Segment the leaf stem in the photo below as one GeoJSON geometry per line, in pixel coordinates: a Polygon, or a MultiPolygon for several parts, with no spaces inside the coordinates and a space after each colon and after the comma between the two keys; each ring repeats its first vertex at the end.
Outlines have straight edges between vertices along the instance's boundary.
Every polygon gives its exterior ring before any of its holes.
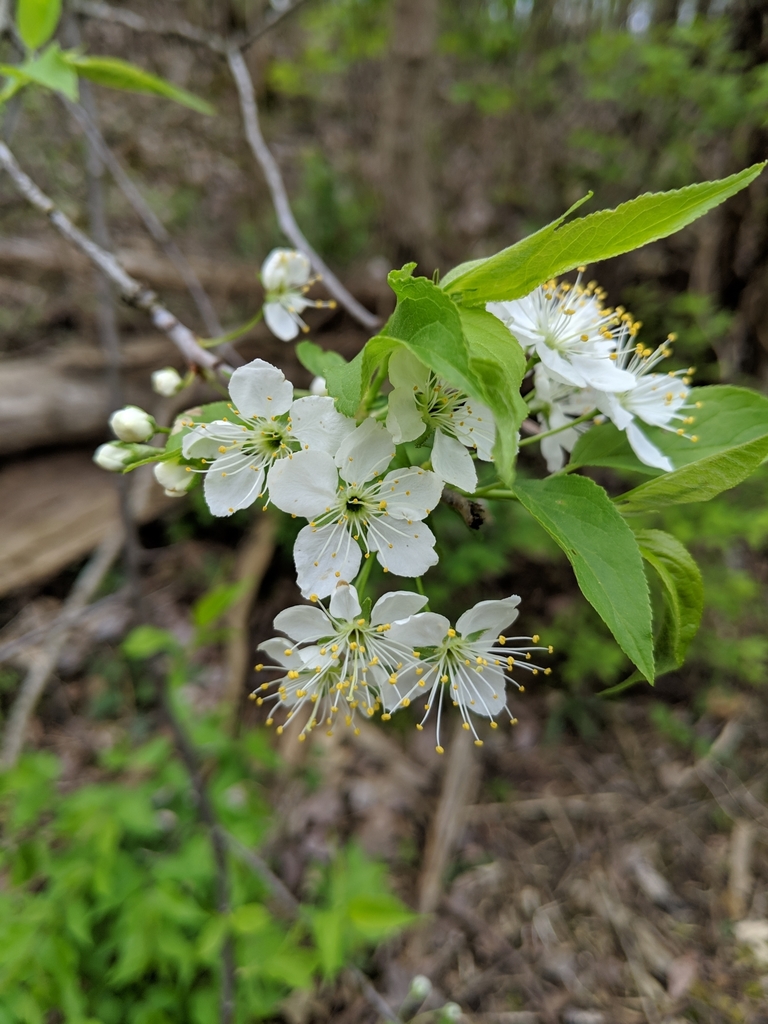
{"type": "Polygon", "coordinates": [[[200,339],[199,343],[202,347],[207,349],[216,347],[222,344],[233,341],[240,337],[259,323],[263,317],[263,309],[260,309],[255,316],[244,324],[221,336],[214,338],[200,339]]]}
{"type": "Polygon", "coordinates": [[[560,433],[577,425],[590,421],[594,416],[594,410],[593,410],[559,427],[521,439],[518,446],[521,447],[538,442],[546,438],[560,433]]]}
{"type": "Polygon", "coordinates": [[[369,555],[364,560],[363,566],[355,581],[355,586],[358,592],[358,596],[362,601],[373,564],[374,559],[369,555]]]}

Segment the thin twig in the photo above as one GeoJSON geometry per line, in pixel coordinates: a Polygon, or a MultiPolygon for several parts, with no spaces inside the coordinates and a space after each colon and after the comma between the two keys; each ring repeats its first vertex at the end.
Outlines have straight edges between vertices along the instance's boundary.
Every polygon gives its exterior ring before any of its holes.
{"type": "Polygon", "coordinates": [[[479,530],[486,521],[488,513],[486,508],[482,503],[467,497],[449,488],[444,488],[442,492],[442,499],[446,505],[458,513],[469,529],[479,530]]]}
{"type": "Polygon", "coordinates": [[[189,364],[211,371],[233,369],[215,354],[201,347],[192,331],[179,321],[159,300],[156,294],[128,274],[119,261],[111,254],[96,244],[73,224],[38,187],[20,167],[8,146],[0,141],[0,164],[8,173],[21,195],[34,207],[45,214],[60,234],[85,255],[106,275],[118,290],[124,300],[147,313],[157,329],[163,331],[177,347],[189,364]]]}
{"type": "Polygon", "coordinates": [[[53,631],[62,628],[74,627],[79,624],[95,610],[114,604],[124,603],[127,595],[125,590],[120,590],[74,612],[63,611],[50,622],[35,628],[14,639],[0,645],[0,664],[6,663],[28,648],[35,645],[53,631]]]}
{"type": "Polygon", "coordinates": [[[68,638],[73,619],[86,607],[117,557],[124,543],[123,531],[119,530],[108,535],[99,546],[78,577],[64,605],[63,613],[50,629],[47,640],[25,678],[14,703],[4,732],[0,756],[0,767],[11,768],[16,764],[21,752],[30,718],[56,665],[68,638]]]}
{"type": "Polygon", "coordinates": [[[269,188],[280,228],[295,247],[306,255],[315,271],[322,279],[329,293],[356,319],[368,330],[375,330],[380,324],[379,319],[359,303],[340,282],[310,245],[300,228],[292,212],[280,170],[263,137],[260,127],[253,83],[245,61],[239,49],[232,47],[227,52],[227,60],[238,91],[245,135],[254,157],[263,172],[269,188]]]}

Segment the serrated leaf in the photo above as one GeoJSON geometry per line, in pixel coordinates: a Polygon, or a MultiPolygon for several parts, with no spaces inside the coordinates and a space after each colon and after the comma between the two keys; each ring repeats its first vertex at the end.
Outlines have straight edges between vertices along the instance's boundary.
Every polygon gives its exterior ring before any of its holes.
{"type": "Polygon", "coordinates": [[[36,50],[47,42],[56,30],[61,14],[61,0],[17,0],[16,17],[16,26],[20,36],[26,47],[31,50],[36,50]]]}
{"type": "Polygon", "coordinates": [[[561,547],[571,563],[583,594],[606,623],[622,649],[651,683],[654,677],[653,638],[650,600],[640,552],[633,534],[604,490],[588,478],[579,476],[553,476],[543,480],[516,481],[514,489],[519,501],[561,547]]]}
{"type": "Polygon", "coordinates": [[[194,94],[167,81],[135,65],[117,58],[85,56],[76,52],[66,54],[67,62],[80,77],[86,78],[103,86],[115,89],[162,96],[203,114],[212,115],[216,112],[213,106],[194,94]]]}
{"type": "Polygon", "coordinates": [[[562,225],[562,219],[480,263],[467,266],[461,273],[451,272],[444,278],[443,287],[465,305],[482,305],[489,301],[511,300],[526,295],[541,283],[575,268],[619,255],[675,233],[750,184],[763,170],[765,163],[759,163],[725,179],[695,184],[670,192],[642,195],[611,210],[604,210],[562,225]]]}

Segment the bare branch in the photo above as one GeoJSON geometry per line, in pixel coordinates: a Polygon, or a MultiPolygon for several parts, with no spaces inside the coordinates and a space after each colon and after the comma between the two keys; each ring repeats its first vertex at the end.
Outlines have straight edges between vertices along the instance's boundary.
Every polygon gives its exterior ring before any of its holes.
{"type": "Polygon", "coordinates": [[[379,326],[380,320],[361,305],[345,288],[310,245],[298,225],[292,212],[280,170],[261,133],[252,79],[242,55],[235,46],[227,50],[227,60],[238,91],[245,135],[254,157],[264,173],[271,195],[280,228],[295,247],[306,255],[316,273],[320,275],[328,291],[355,318],[368,330],[374,330],[379,326]]]}
{"type": "Polygon", "coordinates": [[[54,670],[68,637],[71,625],[91,599],[119,554],[124,542],[123,532],[119,530],[106,537],[79,575],[65,603],[62,614],[50,630],[47,640],[25,678],[11,710],[4,733],[0,755],[0,767],[12,768],[17,762],[22,749],[29,721],[51,675],[54,670]]]}
{"type": "Polygon", "coordinates": [[[222,361],[216,354],[201,347],[192,331],[183,324],[161,303],[156,295],[128,273],[114,256],[96,244],[73,224],[38,187],[19,166],[8,146],[0,141],[0,166],[6,170],[20,193],[31,205],[47,216],[49,220],[62,236],[83,253],[107,276],[125,301],[147,313],[157,329],[163,331],[177,347],[189,364],[211,371],[219,369],[231,372],[232,367],[222,361]]]}
{"type": "Polygon", "coordinates": [[[441,497],[446,504],[460,515],[469,529],[479,530],[486,521],[488,513],[486,507],[480,502],[470,499],[459,493],[448,488],[444,488],[441,497]]]}
{"type": "Polygon", "coordinates": [[[74,0],[70,8],[75,12],[88,17],[121,25],[137,32],[176,37],[222,54],[227,53],[227,43],[222,37],[192,24],[182,19],[170,20],[159,18],[148,19],[124,8],[115,7],[100,0],[74,0]]]}

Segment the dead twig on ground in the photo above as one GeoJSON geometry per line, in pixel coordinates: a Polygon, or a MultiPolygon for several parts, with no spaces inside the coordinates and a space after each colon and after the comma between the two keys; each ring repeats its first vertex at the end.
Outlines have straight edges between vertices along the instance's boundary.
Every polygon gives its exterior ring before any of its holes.
{"type": "Polygon", "coordinates": [[[123,547],[124,539],[122,531],[115,531],[103,541],[79,575],[65,603],[63,614],[50,630],[47,641],[43,646],[35,663],[26,675],[11,710],[6,726],[0,751],[0,767],[11,768],[16,764],[21,752],[29,721],[51,675],[54,670],[67,639],[71,620],[83,610],[95,593],[123,547]]]}

